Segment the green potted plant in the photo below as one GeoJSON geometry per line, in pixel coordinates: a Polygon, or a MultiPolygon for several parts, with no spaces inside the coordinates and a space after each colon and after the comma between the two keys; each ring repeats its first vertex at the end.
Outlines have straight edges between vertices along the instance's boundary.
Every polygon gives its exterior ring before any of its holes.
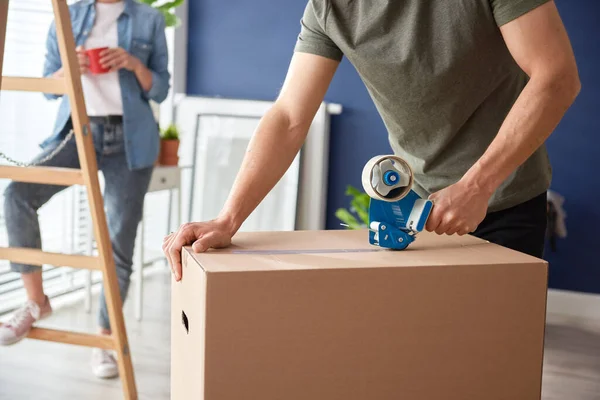
{"type": "Polygon", "coordinates": [[[141,0],[141,2],[150,6],[160,11],[164,15],[165,19],[165,23],[166,27],[173,27],[175,28],[179,26],[181,22],[179,18],[172,11],[177,7],[183,4],[184,0],[173,0],[169,1],[161,0],[141,0]]]}
{"type": "Polygon", "coordinates": [[[353,185],[348,185],[346,192],[347,196],[351,197],[349,209],[341,208],[338,209],[335,214],[338,219],[349,229],[360,229],[368,227],[368,213],[370,198],[367,194],[352,186],[353,185]]]}
{"type": "Polygon", "coordinates": [[[177,165],[179,161],[178,152],[180,141],[180,137],[178,128],[175,124],[171,124],[165,129],[161,130],[160,151],[158,163],[161,165],[172,166],[177,165]]]}

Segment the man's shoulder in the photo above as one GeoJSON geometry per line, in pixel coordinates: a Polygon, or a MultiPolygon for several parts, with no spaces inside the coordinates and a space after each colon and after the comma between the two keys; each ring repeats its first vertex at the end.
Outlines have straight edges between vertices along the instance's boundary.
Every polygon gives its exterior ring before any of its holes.
{"type": "Polygon", "coordinates": [[[311,7],[315,17],[319,20],[321,21],[325,20],[330,6],[330,1],[328,0],[308,0],[309,6],[311,7]]]}

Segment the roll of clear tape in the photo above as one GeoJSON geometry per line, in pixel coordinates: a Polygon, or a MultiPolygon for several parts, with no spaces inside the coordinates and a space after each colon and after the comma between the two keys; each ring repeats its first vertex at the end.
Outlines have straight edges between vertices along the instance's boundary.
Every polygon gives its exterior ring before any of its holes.
{"type": "Polygon", "coordinates": [[[413,185],[414,175],[412,170],[406,161],[394,155],[384,155],[382,156],[376,156],[370,159],[364,166],[361,179],[363,188],[368,195],[372,198],[390,202],[398,201],[407,195],[410,191],[413,185]],[[387,169],[391,163],[396,171],[400,174],[401,178],[399,184],[391,190],[386,193],[378,189],[379,183],[386,171],[381,171],[382,163],[387,169]]]}

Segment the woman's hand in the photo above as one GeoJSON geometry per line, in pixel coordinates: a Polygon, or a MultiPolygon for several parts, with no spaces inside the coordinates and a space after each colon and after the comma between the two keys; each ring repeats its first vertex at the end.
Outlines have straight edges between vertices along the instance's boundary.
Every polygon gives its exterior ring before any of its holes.
{"type": "Polygon", "coordinates": [[[87,55],[83,46],[79,46],[76,48],[76,52],[80,70],[80,74],[83,75],[87,73],[89,69],[89,58],[87,55]]]}
{"type": "Polygon", "coordinates": [[[140,60],[134,56],[130,54],[122,48],[118,47],[116,48],[112,48],[105,50],[100,53],[100,64],[105,68],[110,68],[110,72],[118,71],[123,68],[130,71],[133,71],[141,65],[140,60]]]}
{"type": "MultiPolygon", "coordinates": [[[[78,46],[76,49],[76,54],[78,62],[81,76],[85,74],[89,71],[89,58],[87,55],[83,46],[78,46]]],[[[52,76],[54,78],[64,78],[64,70],[61,66],[61,68],[55,72],[52,76]]]]}
{"type": "Polygon", "coordinates": [[[162,249],[169,263],[176,280],[177,281],[181,280],[182,274],[182,260],[181,253],[183,246],[192,245],[193,252],[204,252],[211,248],[222,248],[230,245],[233,234],[229,224],[226,220],[218,218],[212,221],[204,222],[188,223],[181,226],[177,232],[172,233],[164,238],[162,249]]]}

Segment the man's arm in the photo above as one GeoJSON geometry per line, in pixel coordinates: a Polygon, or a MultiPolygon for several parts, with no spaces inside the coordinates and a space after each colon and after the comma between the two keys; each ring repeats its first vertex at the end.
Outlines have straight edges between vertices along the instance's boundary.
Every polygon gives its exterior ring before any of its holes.
{"type": "Polygon", "coordinates": [[[212,248],[224,247],[230,244],[232,237],[251,213],[282,177],[291,164],[306,138],[310,126],[327,90],[339,63],[338,61],[312,54],[296,52],[291,61],[283,87],[274,105],[262,118],[250,142],[240,169],[229,196],[219,216],[213,221],[184,224],[178,232],[165,238],[163,249],[173,270],[176,280],[181,279],[181,248],[192,243],[194,251],[199,252],[212,248]]]}
{"type": "Polygon", "coordinates": [[[574,56],[568,37],[553,0],[542,5],[504,25],[500,29],[509,50],[517,63],[526,72],[530,79],[505,119],[496,137],[482,156],[458,183],[432,195],[435,205],[426,229],[442,234],[464,234],[474,231],[485,216],[489,199],[497,188],[544,143],[575,99],[581,88],[574,56]]]}
{"type": "Polygon", "coordinates": [[[277,183],[288,169],[305,140],[311,124],[328,88],[339,63],[330,59],[306,53],[296,53],[293,57],[280,94],[274,105],[261,120],[253,137],[250,142],[238,175],[234,183],[231,194],[224,207],[222,215],[229,222],[231,233],[237,231],[243,222],[277,183]]]}
{"type": "Polygon", "coordinates": [[[496,138],[472,170],[473,178],[482,186],[486,186],[488,191],[493,191],[538,148],[545,142],[575,99],[580,89],[580,83],[574,55],[566,32],[554,3],[550,2],[501,27],[501,31],[508,48],[515,60],[530,78],[528,83],[507,116],[496,138]]]}

